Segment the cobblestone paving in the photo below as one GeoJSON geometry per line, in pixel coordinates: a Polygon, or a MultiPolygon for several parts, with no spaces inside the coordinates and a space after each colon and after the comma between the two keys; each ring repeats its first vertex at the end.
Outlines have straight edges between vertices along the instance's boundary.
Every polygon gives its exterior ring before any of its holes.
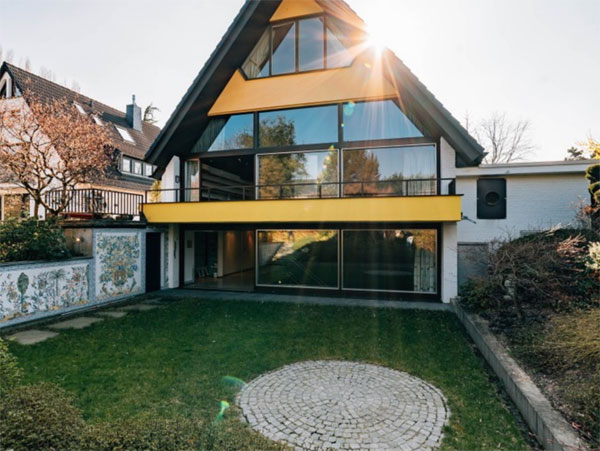
{"type": "Polygon", "coordinates": [[[442,429],[449,416],[444,396],[438,389],[420,379],[399,371],[374,365],[342,361],[308,361],[290,365],[258,377],[241,390],[237,402],[251,427],[271,439],[285,442],[301,450],[328,449],[424,450],[438,448],[442,437],[442,429]]]}

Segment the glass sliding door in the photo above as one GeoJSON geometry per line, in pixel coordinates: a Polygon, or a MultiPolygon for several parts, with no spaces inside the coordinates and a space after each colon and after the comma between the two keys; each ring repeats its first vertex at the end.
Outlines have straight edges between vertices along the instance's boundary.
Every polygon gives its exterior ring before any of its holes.
{"type": "Polygon", "coordinates": [[[338,230],[257,230],[257,272],[256,281],[257,285],[271,286],[329,288],[333,289],[338,288],[338,230]]]}
{"type": "Polygon", "coordinates": [[[401,195],[399,196],[422,195],[432,195],[436,193],[436,149],[434,145],[422,145],[418,146],[410,146],[358,149],[343,149],[343,168],[344,196],[401,195]]]}
{"type": "Polygon", "coordinates": [[[259,187],[257,191],[257,197],[263,199],[315,198],[330,197],[337,197],[339,192],[338,179],[338,150],[327,150],[325,151],[317,151],[275,154],[263,154],[257,156],[257,178],[259,187]]]}
{"type": "Polygon", "coordinates": [[[384,230],[344,230],[342,241],[342,259],[343,289],[375,291],[394,291],[433,294],[437,293],[437,230],[431,229],[388,229],[384,230]]]}
{"type": "Polygon", "coordinates": [[[185,162],[185,185],[184,183],[185,193],[184,200],[187,202],[193,202],[199,200],[200,187],[200,183],[199,160],[190,160],[185,162]]]}

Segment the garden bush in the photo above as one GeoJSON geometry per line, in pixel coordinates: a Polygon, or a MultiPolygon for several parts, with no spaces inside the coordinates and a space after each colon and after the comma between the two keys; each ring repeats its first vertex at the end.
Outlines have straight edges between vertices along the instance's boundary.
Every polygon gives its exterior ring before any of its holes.
{"type": "Polygon", "coordinates": [[[0,340],[0,399],[2,399],[14,388],[21,382],[22,376],[22,371],[18,365],[16,359],[10,353],[6,344],[1,338],[0,340]]]}
{"type": "Polygon", "coordinates": [[[0,449],[27,450],[81,450],[81,440],[85,425],[80,412],[73,404],[70,396],[62,389],[56,385],[45,383],[34,385],[21,385],[13,388],[0,399],[0,449]]]}
{"type": "Polygon", "coordinates": [[[51,218],[44,221],[40,221],[34,218],[28,218],[20,220],[9,219],[0,224],[0,262],[8,262],[38,260],[57,260],[69,258],[70,254],[66,244],[65,236],[56,219],[51,218]]]}
{"type": "Polygon", "coordinates": [[[596,301],[600,288],[598,274],[589,264],[589,250],[592,242],[599,240],[596,232],[584,229],[557,229],[530,235],[498,245],[490,256],[489,277],[483,281],[472,282],[463,289],[463,303],[468,307],[483,310],[512,311],[520,318],[526,317],[525,310],[540,312],[546,309],[556,311],[567,310],[574,307],[584,307],[593,305],[596,301]]]}
{"type": "Polygon", "coordinates": [[[132,419],[111,423],[102,423],[91,425],[87,428],[84,438],[85,449],[100,451],[110,451],[141,450],[150,451],[173,450],[184,450],[200,449],[200,442],[204,432],[200,422],[182,418],[174,420],[152,419],[132,419]]]}

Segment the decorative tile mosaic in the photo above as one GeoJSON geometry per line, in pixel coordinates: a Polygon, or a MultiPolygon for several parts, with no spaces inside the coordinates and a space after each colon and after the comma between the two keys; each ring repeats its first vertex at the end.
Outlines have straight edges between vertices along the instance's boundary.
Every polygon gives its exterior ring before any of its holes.
{"type": "Polygon", "coordinates": [[[51,311],[89,303],[89,263],[76,264],[70,263],[63,266],[52,264],[30,268],[24,267],[0,271],[0,321],[6,321],[40,312],[51,311]]]}
{"type": "Polygon", "coordinates": [[[96,299],[101,300],[136,293],[143,292],[141,269],[141,239],[139,233],[111,232],[98,232],[96,239],[96,299]]]}

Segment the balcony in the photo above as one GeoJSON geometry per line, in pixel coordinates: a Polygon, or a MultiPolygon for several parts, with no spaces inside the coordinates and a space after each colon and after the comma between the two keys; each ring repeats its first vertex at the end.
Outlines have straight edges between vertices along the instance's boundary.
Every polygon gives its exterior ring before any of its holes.
{"type": "Polygon", "coordinates": [[[461,196],[454,194],[455,179],[409,179],[405,180],[322,183],[297,183],[293,184],[206,186],[199,188],[152,190],[146,191],[146,200],[141,208],[148,222],[153,223],[261,223],[304,222],[308,223],[339,222],[453,222],[461,220],[461,196]]]}
{"type": "Polygon", "coordinates": [[[77,189],[69,190],[66,194],[61,190],[54,190],[50,191],[45,194],[47,203],[52,206],[57,206],[61,204],[65,196],[67,196],[67,207],[63,210],[62,214],[70,218],[87,219],[111,217],[114,218],[133,219],[139,216],[144,197],[142,194],[137,194],[101,189],[77,189]]]}

